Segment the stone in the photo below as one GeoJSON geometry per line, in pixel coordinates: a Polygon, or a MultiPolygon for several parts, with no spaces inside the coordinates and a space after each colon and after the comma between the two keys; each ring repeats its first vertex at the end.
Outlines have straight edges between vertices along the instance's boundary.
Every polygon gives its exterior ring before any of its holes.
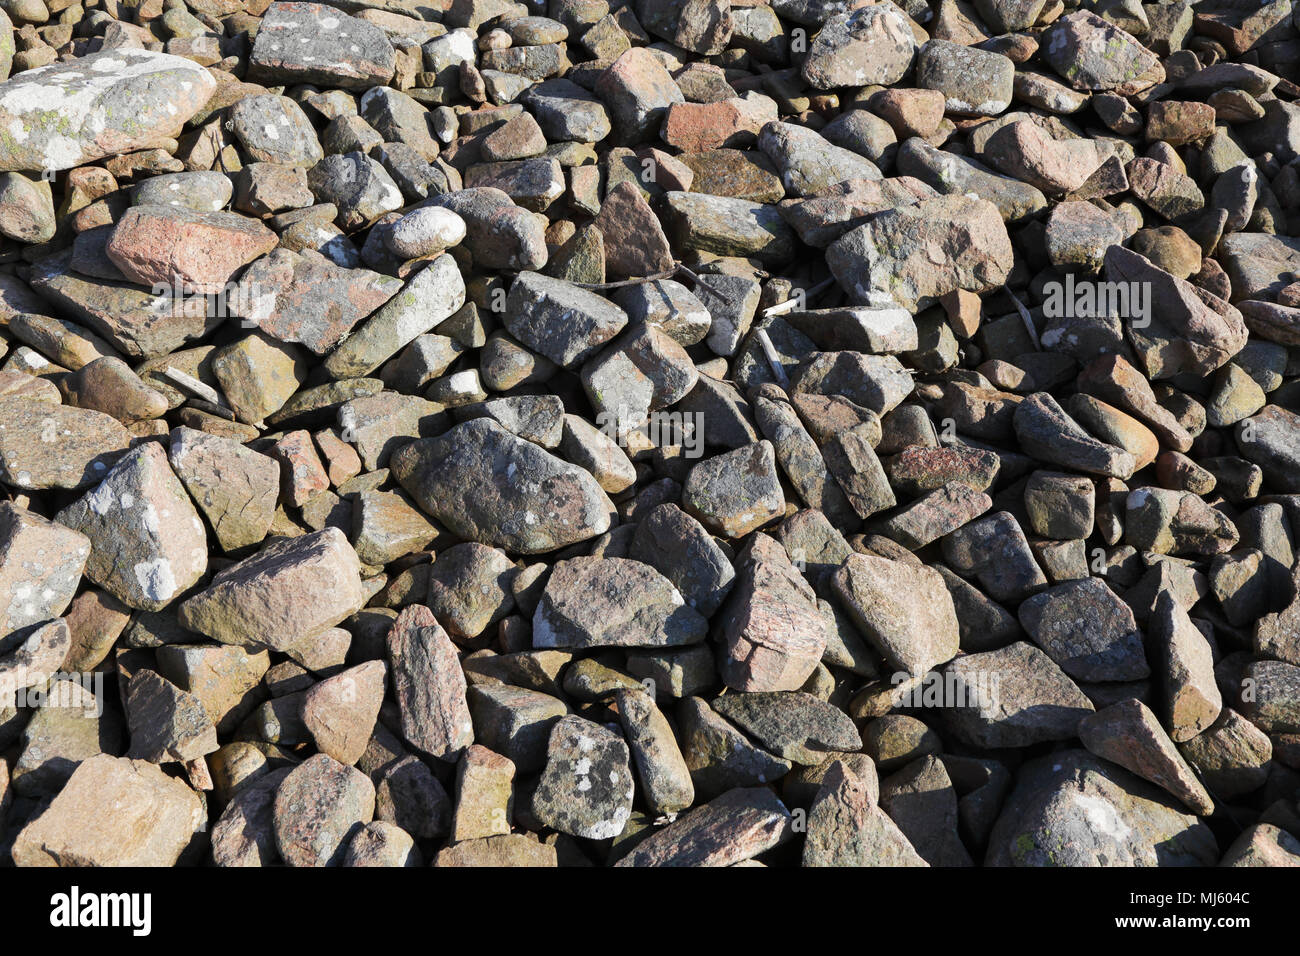
{"type": "Polygon", "coordinates": [[[282,860],[290,866],[338,866],[342,864],[350,842],[359,830],[373,818],[375,799],[374,786],[366,775],[322,753],[308,758],[289,773],[276,789],[273,810],[275,840],[282,860]]]}
{"type": "Polygon", "coordinates": [[[206,104],[218,85],[208,72],[190,59],[150,50],[118,48],[28,70],[0,85],[0,125],[6,132],[0,171],[59,171],[85,165],[118,153],[148,148],[179,134],[185,123],[206,104]]]}
{"type": "Polygon", "coordinates": [[[167,455],[159,443],[146,443],[121,458],[93,490],[57,514],[57,521],[86,535],[92,543],[85,574],[128,606],[150,611],[160,610],[195,584],[208,568],[207,536],[196,509],[168,464],[167,455]]]}
{"type": "Polygon", "coordinates": [[[38,514],[8,502],[0,503],[0,627],[6,635],[62,615],[72,602],[92,547],[92,542],[82,533],[59,523],[49,521],[38,514]]]}
{"type": "Polygon", "coordinates": [[[1080,740],[1088,750],[1123,767],[1167,790],[1198,815],[1210,815],[1214,809],[1214,802],[1162,728],[1154,713],[1136,698],[1128,698],[1084,718],[1079,725],[1080,740]]]}
{"type": "Polygon", "coordinates": [[[610,527],[611,503],[589,472],[561,460],[530,443],[517,438],[489,419],[477,419],[457,425],[441,437],[407,443],[392,458],[392,473],[420,507],[461,538],[500,547],[509,552],[527,554],[542,553],[602,534],[610,527]],[[474,495],[463,493],[473,487],[474,495]]]}
{"type": "Polygon", "coordinates": [[[783,513],[785,502],[776,471],[774,451],[770,442],[760,441],[708,459],[693,467],[683,488],[682,498],[685,511],[698,519],[706,528],[733,538],[741,537],[783,513]]]}
{"type": "Polygon", "coordinates": [[[948,195],[885,212],[842,236],[827,249],[827,261],[833,274],[854,302],[875,307],[897,306],[913,312],[956,290],[982,292],[1005,281],[1013,255],[998,208],[986,200],[948,195]],[[942,267],[933,262],[929,253],[941,248],[942,267]]]}
{"type": "Polygon", "coordinates": [[[1129,607],[1099,578],[1090,577],[1077,581],[1067,581],[1027,598],[1020,606],[1018,616],[1026,631],[1069,676],[1078,681],[1091,682],[1140,680],[1150,675],[1140,631],[1129,607]]]}
{"type": "Polygon", "coordinates": [[[743,862],[789,839],[792,834],[790,812],[768,788],[734,788],[680,817],[672,824],[648,836],[617,862],[615,866],[728,866],[743,862]]]}
{"type": "Polygon", "coordinates": [[[363,90],[387,84],[394,74],[396,58],[393,46],[379,27],[324,4],[296,2],[277,2],[270,5],[257,31],[250,58],[250,79],[285,85],[312,83],[334,88],[363,90]]]}
{"type": "Polygon", "coordinates": [[[532,801],[533,814],[545,825],[572,836],[600,840],[618,836],[630,818],[634,786],[627,743],[617,733],[574,714],[558,719],[550,731],[546,763],[532,801]]]}
{"type": "Polygon", "coordinates": [[[860,734],[846,715],[832,705],[800,691],[727,694],[717,698],[713,703],[715,712],[737,725],[775,755],[800,764],[817,764],[831,751],[855,751],[862,747],[860,734]]]}
{"type": "Polygon", "coordinates": [[[811,44],[801,70],[803,78],[816,89],[825,89],[846,86],[888,85],[898,82],[911,66],[918,45],[907,19],[893,4],[862,8],[833,16],[825,22],[811,44]]]}
{"type": "Polygon", "coordinates": [[[386,637],[386,650],[394,691],[401,717],[401,732],[408,743],[435,758],[452,762],[475,740],[475,727],[466,697],[467,686],[455,647],[428,607],[416,604],[402,610],[394,621],[386,637]]]}
{"type": "Polygon", "coordinates": [[[356,554],[342,532],[333,527],[322,531],[265,544],[258,552],[216,574],[208,586],[179,605],[178,616],[182,625],[222,643],[285,650],[296,640],[306,640],[318,636],[360,609],[365,602],[356,554]]]}
{"type": "Polygon", "coordinates": [[[386,667],[383,661],[371,661],[342,672],[313,685],[303,697],[302,719],[321,753],[327,754],[343,765],[354,765],[361,757],[369,743],[384,694],[386,667]]]}
{"type": "Polygon", "coordinates": [[[15,835],[12,854],[16,866],[173,866],[205,825],[206,817],[201,799],[182,781],[164,774],[155,764],[102,754],[83,761],[51,804],[15,835]],[[89,819],[99,821],[97,826],[88,828],[83,824],[89,819]]]}
{"type": "Polygon", "coordinates": [[[923,675],[956,655],[959,643],[958,624],[953,602],[938,572],[867,554],[851,554],[832,578],[837,598],[859,631],[890,665],[913,676],[923,675]]]}
{"type": "Polygon", "coordinates": [[[1001,649],[964,655],[951,662],[944,671],[946,682],[952,682],[956,697],[951,708],[944,711],[945,723],[952,734],[966,744],[982,748],[1021,747],[1039,742],[1074,738],[1078,722],[1096,709],[1086,696],[1044,652],[1022,640],[1001,649]]]}

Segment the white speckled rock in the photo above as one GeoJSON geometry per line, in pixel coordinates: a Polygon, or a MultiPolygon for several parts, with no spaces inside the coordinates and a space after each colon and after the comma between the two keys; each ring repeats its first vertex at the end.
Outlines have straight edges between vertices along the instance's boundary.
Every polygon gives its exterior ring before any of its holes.
{"type": "Polygon", "coordinates": [[[149,611],[159,611],[196,582],[207,569],[208,546],[205,529],[192,502],[168,464],[166,451],[160,443],[144,443],[122,458],[97,487],[57,514],[56,520],[85,534],[93,543],[85,574],[128,606],[149,611]]]}
{"type": "Polygon", "coordinates": [[[149,148],[179,134],[185,122],[207,103],[217,85],[206,69],[186,58],[140,49],[116,49],[24,72],[0,86],[0,171],[42,170],[57,171],[87,164],[104,157],[149,148]]]}

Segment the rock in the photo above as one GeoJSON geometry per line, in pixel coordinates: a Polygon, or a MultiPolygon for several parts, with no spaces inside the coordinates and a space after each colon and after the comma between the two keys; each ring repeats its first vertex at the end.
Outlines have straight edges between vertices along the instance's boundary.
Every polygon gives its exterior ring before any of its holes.
{"type": "Polygon", "coordinates": [[[1222,300],[1153,266],[1143,256],[1113,245],[1106,253],[1106,279],[1115,282],[1145,282],[1150,290],[1150,324],[1139,328],[1130,322],[1129,335],[1150,379],[1168,378],[1183,372],[1205,375],[1220,367],[1245,346],[1248,334],[1240,312],[1222,300]]]}
{"type": "Polygon", "coordinates": [[[7,635],[32,625],[62,616],[72,602],[93,544],[85,535],[60,523],[51,522],[31,511],[5,501],[0,507],[0,624],[7,635]]]}
{"type": "Polygon", "coordinates": [[[359,760],[369,742],[383,697],[386,668],[382,661],[371,661],[335,675],[312,686],[303,697],[302,719],[315,741],[318,750],[345,765],[353,765],[359,760]]]}
{"type": "Polygon", "coordinates": [[[524,272],[513,283],[506,304],[506,329],[521,342],[562,366],[572,367],[589,358],[627,324],[626,314],[603,298],[564,281],[539,274],[524,272]]]}
{"type": "Polygon", "coordinates": [[[64,406],[33,398],[7,397],[0,404],[0,478],[10,485],[25,490],[56,488],[75,490],[99,482],[127,448],[130,436],[120,423],[103,413],[64,406]]]}
{"type": "Polygon", "coordinates": [[[369,777],[354,768],[345,766],[324,753],[310,757],[289,773],[276,790],[273,812],[275,840],[281,857],[288,866],[342,866],[349,844],[360,829],[372,820],[376,793],[369,777]]]}
{"type": "Polygon", "coordinates": [[[393,456],[391,471],[423,509],[460,537],[523,554],[543,553],[602,534],[609,528],[612,505],[589,472],[554,457],[538,447],[513,436],[490,419],[477,419],[458,425],[440,437],[408,443],[393,456]],[[463,493],[473,487],[472,497],[463,493]]]}
{"type": "Polygon", "coordinates": [[[827,249],[827,263],[853,302],[878,307],[898,306],[912,312],[959,288],[979,293],[1004,282],[1012,260],[1011,246],[997,207],[987,201],[960,196],[946,196],[885,212],[844,235],[827,249]],[[941,267],[931,259],[933,249],[940,249],[941,267]]]}
{"type": "Polygon", "coordinates": [[[337,8],[315,3],[279,2],[270,5],[257,31],[250,58],[250,76],[269,85],[311,83],[337,88],[362,90],[387,84],[395,70],[395,52],[383,31],[371,23],[345,14],[337,8]]]}
{"type": "Polygon", "coordinates": [[[784,512],[785,502],[776,472],[773,447],[768,441],[760,441],[711,458],[694,466],[688,476],[682,492],[684,509],[713,531],[738,539],[784,512]]]}
{"type": "Polygon", "coordinates": [[[427,607],[415,604],[399,613],[386,637],[387,656],[395,695],[400,712],[402,734],[409,743],[423,752],[442,760],[455,761],[475,739],[475,728],[466,697],[467,686],[453,643],[427,607]]]}
{"type": "Polygon", "coordinates": [[[686,809],[694,802],[694,789],[688,769],[667,719],[655,705],[653,697],[641,690],[625,689],[615,693],[615,706],[635,764],[642,791],[649,806],[657,813],[670,814],[686,809]]]}
{"type": "Polygon", "coordinates": [[[239,268],[274,248],[277,240],[272,231],[252,220],[234,213],[222,212],[198,212],[175,206],[133,206],[118,222],[106,247],[107,255],[130,281],[188,292],[220,293],[239,268]]]}
{"type": "Polygon", "coordinates": [[[881,782],[880,807],[893,820],[921,858],[931,866],[972,866],[973,862],[958,834],[958,794],[942,761],[934,756],[923,756],[881,782]]]}
{"type": "Polygon", "coordinates": [[[560,648],[583,648],[616,646],[676,646],[702,641],[707,632],[705,618],[687,605],[675,587],[649,565],[623,558],[579,558],[558,562],[549,578],[533,618],[533,642],[535,647],[560,648]]]}
{"type": "Polygon", "coordinates": [[[1150,675],[1140,631],[1129,607],[1101,579],[1090,577],[1077,581],[1067,581],[1027,598],[1019,607],[1019,619],[1033,640],[1074,680],[1089,682],[1140,680],[1150,675]]]}
{"type": "Polygon", "coordinates": [[[563,701],[547,694],[503,684],[499,685],[472,685],[467,694],[473,720],[475,738],[486,746],[511,760],[522,774],[542,769],[546,761],[547,745],[551,729],[558,719],[568,712],[563,701]]]}
{"type": "Polygon", "coordinates": [[[516,769],[511,760],[475,743],[466,749],[457,768],[455,811],[451,828],[451,839],[455,843],[509,833],[513,804],[513,785],[516,769]]]}
{"type": "Polygon", "coordinates": [[[0,85],[0,127],[6,131],[0,171],[58,171],[84,165],[117,153],[149,148],[178,134],[186,122],[207,103],[218,85],[208,72],[190,59],[150,50],[119,48],[28,70],[0,85]]]}
{"type": "Polygon", "coordinates": [[[156,443],[146,443],[119,460],[95,489],[57,514],[57,521],[91,538],[92,545],[85,574],[128,606],[151,611],[160,610],[195,584],[206,570],[208,562],[206,532],[190,499],[168,464],[166,452],[156,443]]]}
{"type": "Polygon", "coordinates": [[[665,503],[651,510],[637,524],[628,556],[655,568],[675,587],[687,605],[706,617],[711,617],[722,604],[733,587],[736,575],[727,555],[711,537],[700,523],[672,503],[665,503]]]}
{"type": "Polygon", "coordinates": [[[346,867],[407,867],[420,865],[420,855],[411,836],[394,824],[384,821],[372,821],[353,836],[342,865],[346,867]]]}
{"type": "Polygon", "coordinates": [[[862,8],[833,16],[826,21],[814,39],[801,69],[804,79],[817,89],[878,84],[888,85],[898,82],[911,66],[918,45],[905,16],[893,4],[862,8]]]}
{"type": "Polygon", "coordinates": [[[819,764],[825,753],[832,751],[853,751],[861,748],[861,736],[844,713],[831,705],[803,692],[763,692],[730,694],[719,697],[714,701],[714,709],[719,715],[733,722],[777,756],[802,764],[819,764]]]}
{"type": "Polygon", "coordinates": [[[329,630],[364,605],[358,558],[342,532],[333,527],[322,531],[269,543],[256,553],[216,574],[207,588],[183,602],[177,611],[181,625],[224,643],[285,650],[296,640],[307,640],[329,630]]]}
{"type": "Polygon", "coordinates": [[[809,812],[808,831],[803,852],[803,866],[928,866],[898,827],[875,802],[861,779],[840,760],[831,763],[809,812]]]}
{"type": "Polygon", "coordinates": [[[83,761],[51,804],[15,835],[12,849],[13,861],[18,866],[173,866],[205,825],[205,813],[201,799],[181,781],[165,775],[155,764],[102,754],[83,761]],[[99,821],[96,827],[84,827],[86,819],[99,821]]]}
{"type": "Polygon", "coordinates": [[[911,675],[920,676],[954,657],[958,650],[958,623],[952,600],[939,574],[929,568],[917,567],[873,555],[853,554],[847,558],[832,578],[836,596],[860,632],[885,658],[890,665],[911,675]]]}
{"type": "Polygon", "coordinates": [[[1130,34],[1109,23],[1095,13],[1082,10],[1062,18],[1045,31],[1040,43],[1047,63],[1076,89],[1112,91],[1124,97],[1135,94],[1165,80],[1165,71],[1155,54],[1145,48],[1130,34]]]}
{"type": "Polygon", "coordinates": [[[801,689],[825,654],[828,637],[826,620],[817,606],[816,595],[782,549],[765,536],[755,537],[749,554],[742,559],[740,572],[719,624],[726,656],[720,662],[720,673],[725,683],[736,691],[791,691],[801,689]]]}
{"type": "Polygon", "coordinates": [[[127,757],[156,763],[185,762],[199,758],[218,749],[216,729],[201,701],[150,670],[141,670],[133,675],[126,689],[126,706],[131,742],[127,757]]]}
{"type": "Polygon", "coordinates": [[[511,833],[464,841],[442,849],[435,858],[434,867],[555,867],[557,863],[556,851],[553,846],[542,844],[527,835],[511,833]]]}
{"type": "Polygon", "coordinates": [[[211,526],[222,549],[231,552],[261,542],[270,530],[279,494],[280,470],[275,461],[231,439],[181,426],[172,433],[168,456],[173,471],[211,526]]]}
{"type": "Polygon", "coordinates": [[[544,825],[573,836],[599,840],[619,836],[630,817],[634,788],[628,746],[617,734],[602,726],[571,714],[556,722],[550,732],[546,764],[533,797],[533,812],[544,825]]]}
{"type": "Polygon", "coordinates": [[[767,788],[736,788],[680,817],[677,821],[647,837],[614,865],[620,866],[728,866],[743,862],[789,839],[792,833],[790,812],[767,788]]]}
{"type": "Polygon", "coordinates": [[[1074,737],[1079,720],[1095,710],[1090,701],[1047,655],[1029,643],[1017,642],[999,650],[963,655],[948,665],[944,672],[955,696],[952,708],[944,711],[945,722],[954,736],[968,745],[985,748],[1018,747],[1049,740],[1066,740],[1074,737]]]}
{"type": "Polygon", "coordinates": [[[1209,728],[1219,716],[1223,706],[1222,698],[1214,678],[1213,660],[1209,643],[1168,590],[1158,594],[1148,629],[1153,645],[1161,650],[1156,663],[1156,674],[1163,692],[1163,716],[1170,735],[1175,742],[1186,742],[1209,728]]]}
{"type": "Polygon", "coordinates": [[[1005,111],[1011,102],[1015,65],[1011,60],[1000,54],[939,39],[932,39],[919,49],[916,60],[916,86],[937,90],[945,94],[946,112],[967,116],[995,116],[1005,111]]]}
{"type": "Polygon", "coordinates": [[[1092,753],[1109,760],[1156,784],[1174,795],[1198,815],[1210,815],[1214,809],[1214,801],[1161,727],[1156,717],[1145,705],[1135,698],[1129,698],[1084,718],[1079,724],[1079,735],[1082,742],[1092,753]]]}
{"type": "Polygon", "coordinates": [[[1038,759],[1025,767],[992,831],[986,865],[1057,866],[1117,865],[1207,866],[1218,860],[1218,848],[1209,828],[1193,816],[1179,811],[1160,790],[1081,750],[1066,750],[1038,759]],[[1092,818],[1084,808],[1092,808],[1092,818]]]}

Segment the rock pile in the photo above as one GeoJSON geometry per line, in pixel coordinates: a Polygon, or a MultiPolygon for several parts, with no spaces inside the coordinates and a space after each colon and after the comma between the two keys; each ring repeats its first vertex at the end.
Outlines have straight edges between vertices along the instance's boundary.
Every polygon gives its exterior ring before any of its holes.
{"type": "Polygon", "coordinates": [[[527,0],[0,0],[0,687],[0,859],[26,865],[433,866],[1300,864],[1300,105],[1300,10],[1289,0],[527,0]]]}

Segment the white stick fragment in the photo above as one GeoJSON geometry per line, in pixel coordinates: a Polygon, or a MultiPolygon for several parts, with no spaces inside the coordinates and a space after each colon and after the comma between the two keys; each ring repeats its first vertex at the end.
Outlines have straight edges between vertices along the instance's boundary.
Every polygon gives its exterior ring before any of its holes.
{"type": "Polygon", "coordinates": [[[1036,351],[1041,351],[1041,344],[1038,337],[1037,331],[1029,311],[1010,289],[1006,287],[1005,291],[1016,307],[1020,315],[1036,351]]]}
{"type": "Polygon", "coordinates": [[[835,279],[829,278],[803,292],[802,296],[795,296],[764,310],[763,317],[769,318],[787,314],[805,307],[808,300],[819,294],[833,284],[835,279]]]}
{"type": "Polygon", "coordinates": [[[169,366],[163,369],[162,373],[163,377],[179,388],[214,405],[223,408],[228,408],[222,396],[217,390],[179,370],[169,366]]]}
{"type": "Polygon", "coordinates": [[[765,328],[758,328],[756,332],[756,336],[765,357],[778,383],[782,389],[788,391],[790,383],[783,365],[771,341],[765,328]]]}

